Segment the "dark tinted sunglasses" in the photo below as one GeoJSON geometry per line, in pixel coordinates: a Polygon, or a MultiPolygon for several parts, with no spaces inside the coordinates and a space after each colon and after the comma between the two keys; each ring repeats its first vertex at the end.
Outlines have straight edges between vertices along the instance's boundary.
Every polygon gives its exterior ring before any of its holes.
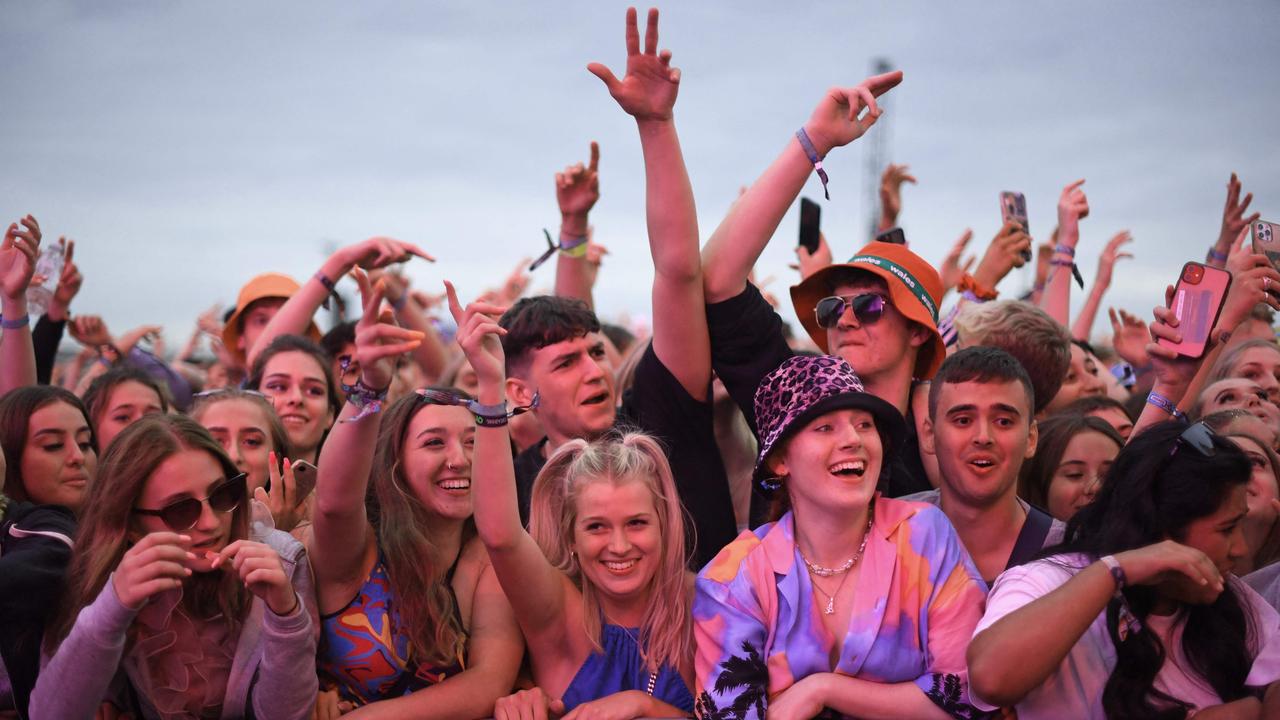
{"type": "Polygon", "coordinates": [[[1210,427],[1203,422],[1197,422],[1187,427],[1174,444],[1170,452],[1170,457],[1176,454],[1180,447],[1187,446],[1195,450],[1201,455],[1209,458],[1214,457],[1216,450],[1213,440],[1215,434],[1210,427]]]}
{"type": "Polygon", "coordinates": [[[835,327],[847,308],[851,307],[854,315],[858,322],[863,325],[874,324],[882,317],[886,306],[886,296],[876,293],[867,293],[846,297],[832,296],[821,299],[815,306],[816,321],[820,327],[827,328],[835,327]]]}
{"type": "Polygon", "coordinates": [[[158,517],[173,531],[182,532],[190,529],[196,525],[200,518],[206,501],[211,509],[216,512],[226,513],[235,510],[245,498],[247,491],[246,474],[242,473],[230,478],[216,486],[205,499],[185,498],[169,504],[159,509],[134,508],[133,513],[158,517]]]}

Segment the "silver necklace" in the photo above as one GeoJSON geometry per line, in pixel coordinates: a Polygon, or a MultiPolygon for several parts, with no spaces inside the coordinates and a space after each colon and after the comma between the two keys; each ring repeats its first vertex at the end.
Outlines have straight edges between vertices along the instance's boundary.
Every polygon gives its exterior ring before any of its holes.
{"type": "MultiPolygon", "coordinates": [[[[839,567],[830,568],[813,563],[800,551],[801,558],[812,575],[819,577],[827,577],[847,573],[859,561],[863,554],[871,531],[874,517],[874,508],[869,509],[869,517],[867,527],[857,552],[839,567]]],[[[824,614],[829,615],[835,614],[835,596],[839,593],[847,579],[847,574],[837,587],[834,593],[829,593],[818,585],[817,580],[811,580],[812,586],[827,597],[827,603],[824,609],[824,614]]]]}

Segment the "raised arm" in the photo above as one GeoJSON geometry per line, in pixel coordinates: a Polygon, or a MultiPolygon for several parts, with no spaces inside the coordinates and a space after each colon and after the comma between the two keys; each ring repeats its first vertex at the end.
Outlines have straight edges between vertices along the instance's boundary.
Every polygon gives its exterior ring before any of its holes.
{"type": "Polygon", "coordinates": [[[421,343],[411,352],[411,357],[421,368],[429,384],[436,384],[448,361],[448,351],[436,329],[413,296],[407,278],[394,273],[386,273],[386,292],[397,322],[404,328],[422,333],[421,343]]]}
{"type": "Polygon", "coordinates": [[[595,62],[587,68],[601,79],[622,109],[636,119],[646,168],[646,213],[650,247],[655,270],[652,298],[654,352],[690,395],[701,400],[707,399],[711,370],[709,339],[705,312],[688,312],[704,305],[696,208],[673,117],[673,109],[679,88],[680,70],[670,67],[671,53],[667,50],[658,53],[658,9],[649,10],[644,49],[641,53],[636,11],[632,7],[626,14],[627,63],[625,77],[619,81],[607,67],[595,62]]]}
{"type": "MultiPolygon", "coordinates": [[[[814,167],[797,137],[792,137],[778,157],[732,207],[703,249],[702,263],[706,303],[717,303],[739,295],[744,290],[748,275],[788,209],[795,200],[814,167]]],[[[819,157],[824,157],[834,148],[849,144],[865,133],[882,114],[874,100],[900,83],[903,77],[901,70],[865,79],[860,85],[847,88],[832,88],[823,98],[803,128],[819,157]]]]}
{"type": "Polygon", "coordinates": [[[908,173],[908,165],[896,165],[891,163],[886,168],[882,176],[880,188],[881,214],[878,229],[883,232],[898,225],[898,218],[902,207],[901,194],[901,187],[903,183],[917,184],[916,178],[908,173]]]}
{"type": "Polygon", "coordinates": [[[1219,237],[1209,249],[1206,256],[1206,264],[1224,269],[1227,265],[1228,254],[1232,243],[1253,222],[1260,218],[1260,213],[1256,212],[1247,217],[1243,216],[1252,201],[1252,194],[1248,193],[1241,201],[1240,196],[1242,185],[1234,171],[1229,180],[1219,237]]]}
{"type": "Polygon", "coordinates": [[[414,245],[383,237],[375,237],[336,251],[321,267],[317,273],[303,282],[300,288],[273,317],[251,348],[246,348],[246,367],[251,367],[258,353],[269,345],[274,338],[288,334],[304,334],[315,313],[329,295],[334,284],[356,266],[366,270],[384,267],[393,263],[404,262],[415,256],[434,262],[434,258],[414,245]]]}
{"type": "Polygon", "coordinates": [[[562,249],[557,255],[555,295],[580,299],[590,307],[594,307],[593,301],[594,271],[586,258],[589,236],[589,212],[600,197],[598,177],[599,144],[592,140],[590,147],[590,160],[586,166],[580,163],[567,167],[555,176],[556,196],[562,219],[558,243],[562,249]]]}
{"type": "Polygon", "coordinates": [[[1084,305],[1072,326],[1072,337],[1078,340],[1088,341],[1103,296],[1111,284],[1114,265],[1119,259],[1132,258],[1132,254],[1119,251],[1122,246],[1133,240],[1126,229],[1113,236],[1099,257],[1099,266],[1084,305]]]}
{"type": "MultiPolygon", "coordinates": [[[[382,415],[375,413],[360,417],[362,409],[348,402],[330,431],[321,452],[315,492],[316,498],[313,514],[313,532],[309,547],[318,588],[358,582],[368,547],[369,527],[364,505],[382,415]]],[[[364,310],[356,328],[356,356],[360,363],[362,384],[374,390],[384,390],[390,386],[394,371],[394,357],[414,349],[420,340],[419,333],[378,322],[378,313],[385,290],[381,283],[372,287],[364,276],[358,276],[364,310]]]]}
{"type": "MultiPolygon", "coordinates": [[[[547,559],[522,524],[519,513],[509,429],[503,425],[496,427],[477,427],[472,472],[472,495],[474,499],[474,519],[478,535],[488,550],[493,568],[531,647],[561,635],[566,579],[547,559]]],[[[463,309],[452,284],[446,282],[450,312],[457,324],[457,340],[478,378],[478,402],[483,405],[505,405],[505,363],[499,336],[505,333],[496,321],[503,309],[497,306],[476,302],[463,309]]]]}
{"type": "Polygon", "coordinates": [[[1075,251],[1079,236],[1079,220],[1087,217],[1089,210],[1087,199],[1080,187],[1085,181],[1081,179],[1068,185],[1061,194],[1058,204],[1058,220],[1059,226],[1055,251],[1052,257],[1049,275],[1040,306],[1052,317],[1065,327],[1069,326],[1069,308],[1070,286],[1074,280],[1071,265],[1074,261],[1075,251]]]}
{"type": "MultiPolygon", "coordinates": [[[[1231,286],[1216,325],[1210,334],[1210,343],[1202,357],[1196,359],[1180,356],[1170,347],[1154,342],[1147,344],[1146,349],[1153,368],[1154,382],[1149,400],[1135,424],[1130,439],[1136,436],[1149,425],[1169,419],[1168,405],[1176,406],[1183,413],[1190,407],[1203,388],[1233,329],[1239,326],[1257,304],[1263,303],[1280,310],[1280,301],[1268,288],[1272,286],[1280,287],[1280,276],[1264,255],[1254,254],[1241,258],[1243,264],[1233,273],[1231,286]]],[[[1177,319],[1172,308],[1161,306],[1154,309],[1156,320],[1149,328],[1153,339],[1163,338],[1175,343],[1181,341],[1177,319]]],[[[1170,285],[1166,291],[1166,305],[1170,304],[1175,289],[1170,285]]]]}
{"type": "Polygon", "coordinates": [[[36,383],[36,368],[30,320],[28,314],[26,292],[33,276],[41,238],[40,226],[33,216],[28,215],[7,227],[0,250],[0,313],[3,317],[4,328],[0,337],[0,396],[15,388],[36,383]]]}

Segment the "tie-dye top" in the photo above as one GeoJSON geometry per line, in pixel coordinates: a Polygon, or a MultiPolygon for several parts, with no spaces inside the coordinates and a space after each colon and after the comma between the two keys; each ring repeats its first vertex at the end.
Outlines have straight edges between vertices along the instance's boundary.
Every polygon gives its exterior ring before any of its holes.
{"type": "Polygon", "coordinates": [[[793,514],[742,534],[698,574],[693,608],[696,643],[697,715],[707,720],[764,718],[769,700],[810,674],[833,672],[879,683],[913,682],[937,705],[958,719],[983,715],[969,703],[965,651],[984,609],[986,588],[948,519],[937,507],[877,497],[873,527],[862,559],[847,633],[839,647],[839,662],[833,667],[830,659],[836,639],[825,628],[810,578],[796,545],[793,514]]]}
{"type": "MultiPolygon", "coordinates": [[[[399,615],[394,606],[395,598],[383,557],[379,552],[377,563],[355,597],[345,608],[333,614],[322,616],[320,646],[317,663],[322,687],[336,687],[342,699],[361,705],[402,696],[438,683],[463,671],[463,662],[460,658],[446,668],[419,663],[414,657],[408,636],[400,631],[399,615]]],[[[455,569],[451,567],[446,577],[447,584],[451,580],[455,569]]]]}

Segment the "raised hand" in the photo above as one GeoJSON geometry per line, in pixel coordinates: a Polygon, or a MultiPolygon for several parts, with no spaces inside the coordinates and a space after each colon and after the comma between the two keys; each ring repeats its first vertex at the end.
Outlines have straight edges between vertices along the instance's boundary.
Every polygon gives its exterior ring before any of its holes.
{"type": "Polygon", "coordinates": [[[68,326],[68,331],[75,340],[86,347],[95,348],[113,343],[114,341],[101,317],[90,315],[82,315],[72,319],[68,326]]]}
{"type": "Polygon", "coordinates": [[[227,571],[236,573],[249,592],[262,599],[271,611],[277,615],[290,615],[297,607],[299,600],[275,550],[265,544],[248,540],[237,540],[223,549],[212,562],[213,567],[223,566],[227,571]]]}
{"type": "Polygon", "coordinates": [[[961,259],[965,249],[973,236],[972,229],[966,229],[954,244],[939,268],[944,293],[958,285],[964,273],[968,272],[977,258],[971,255],[962,262],[961,259]]]}
{"type": "Polygon", "coordinates": [[[795,250],[798,262],[790,267],[799,271],[802,280],[833,263],[833,256],[824,234],[820,231],[818,235],[818,247],[812,254],[804,245],[796,245],[795,250]]]}
{"type": "Polygon", "coordinates": [[[201,332],[214,338],[220,338],[223,330],[223,324],[222,320],[223,310],[220,304],[216,303],[199,315],[197,319],[197,327],[201,332]]]}
{"type": "Polygon", "coordinates": [[[499,326],[498,319],[507,308],[479,301],[471,303],[464,309],[458,299],[455,288],[449,281],[445,281],[448,306],[457,326],[456,340],[473,368],[481,385],[501,388],[505,380],[505,358],[499,337],[507,331],[499,326]]]}
{"type": "Polygon", "coordinates": [[[580,217],[584,223],[587,215],[600,197],[598,168],[599,160],[599,144],[593,140],[590,145],[590,160],[586,167],[581,163],[569,166],[555,175],[557,203],[563,218],[580,217]]]}
{"type": "Polygon", "coordinates": [[[905,182],[913,184],[917,183],[916,178],[908,173],[908,165],[897,165],[890,163],[882,175],[880,190],[880,195],[882,206],[882,228],[886,229],[894,225],[901,210],[901,185],[905,182]]]}
{"type": "Polygon", "coordinates": [[[125,552],[111,577],[115,592],[122,605],[133,610],[139,609],[153,596],[162,592],[178,588],[193,572],[186,564],[196,558],[188,549],[192,539],[188,536],[170,532],[154,532],[146,535],[125,552]]]}
{"type": "MultiPolygon", "coordinates": [[[[1155,321],[1148,327],[1153,341],[1148,343],[1145,349],[1152,365],[1156,384],[1161,388],[1175,388],[1179,398],[1190,385],[1201,364],[1199,358],[1189,358],[1179,354],[1174,348],[1157,342],[1162,339],[1174,344],[1180,343],[1183,338],[1178,328],[1179,322],[1173,310],[1166,306],[1158,306],[1153,309],[1155,321]]],[[[1173,286],[1167,286],[1166,296],[1172,296],[1173,286]]],[[[1169,391],[1162,389],[1162,394],[1169,396],[1169,391]]]]}
{"type": "Polygon", "coordinates": [[[1255,221],[1260,218],[1260,213],[1256,212],[1246,217],[1244,215],[1250,205],[1252,198],[1252,193],[1247,193],[1241,202],[1240,195],[1243,186],[1233,171],[1229,180],[1227,196],[1225,201],[1219,237],[1215,246],[1219,251],[1225,251],[1226,247],[1251,225],[1255,221]]]}
{"type": "Polygon", "coordinates": [[[805,125],[805,129],[819,154],[824,157],[832,148],[847,145],[863,135],[878,119],[882,113],[875,100],[900,83],[904,76],[900,70],[868,78],[858,85],[846,88],[832,88],[820,102],[805,125]]]}
{"type": "Polygon", "coordinates": [[[75,245],[74,240],[68,240],[64,237],[58,241],[64,249],[64,265],[56,288],[47,313],[50,319],[55,321],[64,320],[68,317],[70,304],[81,288],[83,279],[81,274],[73,261],[75,245]]]}
{"type": "Polygon", "coordinates": [[[386,289],[385,279],[381,279],[375,284],[371,284],[365,273],[355,272],[355,276],[361,293],[363,308],[362,315],[356,325],[356,359],[360,364],[362,382],[367,386],[374,389],[388,388],[395,375],[395,358],[418,347],[424,337],[423,333],[380,322],[379,316],[386,289]]]}
{"type": "Polygon", "coordinates": [[[305,514],[304,497],[298,497],[296,491],[296,483],[291,461],[286,457],[283,462],[284,468],[281,473],[279,458],[275,451],[269,453],[268,469],[270,482],[270,491],[263,487],[255,488],[254,498],[268,508],[272,516],[276,529],[286,532],[292,531],[301,521],[305,514]]]}
{"type": "Polygon", "coordinates": [[[31,282],[39,252],[39,244],[42,236],[38,224],[33,216],[28,215],[19,221],[11,224],[6,230],[0,250],[0,289],[6,299],[14,300],[24,295],[31,282]]]}
{"type": "Polygon", "coordinates": [[[1020,223],[1011,219],[1005,223],[992,240],[973,274],[974,280],[984,287],[992,289],[1014,268],[1022,267],[1026,261],[1023,251],[1029,251],[1032,241],[1020,223]]]}
{"type": "Polygon", "coordinates": [[[1065,187],[1060,196],[1058,204],[1058,221],[1060,242],[1074,246],[1078,236],[1078,221],[1088,216],[1089,210],[1087,198],[1081,187],[1086,180],[1082,179],[1074,182],[1065,187]]]}
{"type": "Polygon", "coordinates": [[[1108,312],[1113,332],[1112,346],[1118,356],[1136,369],[1146,368],[1150,361],[1146,348],[1152,338],[1146,323],[1140,318],[1125,311],[1109,307],[1108,312]]]}
{"type": "Polygon", "coordinates": [[[1112,280],[1114,266],[1117,260],[1134,257],[1131,253],[1119,252],[1122,246],[1133,241],[1130,234],[1127,230],[1123,230],[1112,237],[1100,255],[1098,269],[1094,282],[1095,287],[1102,286],[1109,286],[1112,280]]]}
{"type": "Polygon", "coordinates": [[[1212,336],[1217,339],[1225,332],[1229,335],[1230,331],[1242,324],[1256,305],[1264,303],[1275,309],[1280,310],[1280,298],[1276,297],[1280,290],[1280,275],[1264,254],[1247,254],[1232,274],[1232,281],[1212,336]]]}
{"type": "Polygon", "coordinates": [[[394,263],[405,262],[415,256],[434,263],[435,258],[415,245],[384,237],[373,237],[340,250],[344,264],[348,267],[359,267],[366,270],[381,268],[394,263]]]}
{"type": "Polygon", "coordinates": [[[670,67],[671,53],[668,49],[658,52],[658,9],[649,9],[645,40],[645,50],[641,53],[636,8],[627,9],[625,34],[627,54],[625,77],[619,81],[604,64],[593,62],[586,69],[604,82],[610,94],[626,112],[636,118],[638,122],[671,120],[679,87],[680,70],[670,67]]]}

